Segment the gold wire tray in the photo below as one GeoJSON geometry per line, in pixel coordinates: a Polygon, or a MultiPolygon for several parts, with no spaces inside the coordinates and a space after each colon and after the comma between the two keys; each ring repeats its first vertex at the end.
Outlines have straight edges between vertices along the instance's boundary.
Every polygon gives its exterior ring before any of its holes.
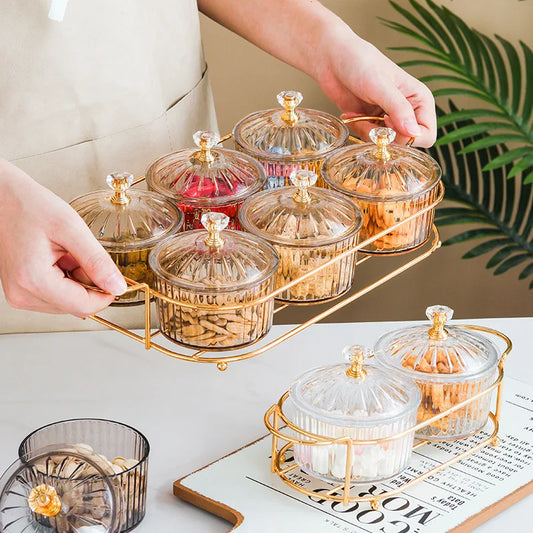
{"type": "MultiPolygon", "coordinates": [[[[212,349],[206,348],[185,353],[168,348],[152,339],[163,334],[160,328],[152,331],[151,324],[152,316],[150,304],[153,300],[180,306],[184,308],[208,311],[219,310],[224,312],[240,310],[258,305],[275,298],[280,294],[302,281],[318,273],[346,257],[353,255],[370,244],[433,209],[444,198],[444,185],[439,181],[437,197],[431,204],[401,221],[389,227],[297,278],[262,297],[243,304],[219,306],[196,304],[171,298],[151,288],[145,283],[139,283],[127,278],[128,289],[126,293],[144,291],[144,335],[140,335],[98,315],[91,315],[91,319],[144,345],[147,350],[153,349],[176,359],[200,363],[215,363],[220,371],[227,370],[228,363],[248,359],[266,352],[298,333],[329,316],[372,290],[397,276],[427,258],[441,245],[437,228],[433,224],[431,234],[424,244],[404,252],[381,254],[359,252],[363,256],[356,260],[356,267],[376,256],[410,255],[411,259],[402,265],[351,295],[345,293],[330,300],[331,304],[325,311],[318,313],[310,319],[276,338],[254,349],[233,355],[229,353],[243,350],[246,346],[222,349],[212,349]]],[[[345,124],[363,121],[384,121],[384,117],[372,116],[361,116],[342,120],[345,124]]],[[[277,314],[290,306],[303,306],[307,304],[278,302],[273,314],[277,314]]],[[[145,175],[133,180],[132,186],[139,184],[145,180],[145,175]]],[[[231,133],[220,138],[221,143],[233,137],[231,133]]],[[[354,136],[348,136],[352,142],[359,143],[364,142],[354,136]]],[[[306,305],[324,304],[328,301],[313,302],[306,305]]],[[[407,143],[409,147],[415,139],[412,138],[407,143]]],[[[261,338],[250,344],[261,343],[261,338]]],[[[99,289],[92,287],[87,287],[95,290],[99,289]]]]}
{"type": "MultiPolygon", "coordinates": [[[[428,206],[400,222],[385,229],[379,233],[340,254],[312,270],[264,296],[244,304],[221,306],[212,306],[204,304],[193,304],[171,298],[151,288],[145,283],[139,283],[126,278],[128,285],[127,292],[144,291],[144,335],[140,335],[98,315],[91,315],[91,319],[144,345],[147,350],[153,349],[173,358],[199,363],[215,363],[221,372],[227,369],[228,363],[252,358],[269,350],[291,337],[325,318],[427,258],[441,245],[438,232],[434,224],[429,239],[415,250],[411,250],[398,255],[413,257],[405,263],[353,294],[340,296],[325,310],[317,314],[305,322],[261,346],[242,353],[230,354],[234,351],[242,351],[242,346],[222,352],[216,349],[201,349],[189,354],[165,347],[153,339],[162,333],[160,329],[152,330],[151,325],[152,314],[150,303],[152,299],[166,302],[186,308],[212,311],[217,309],[226,312],[258,305],[272,299],[292,286],[350,255],[354,254],[374,241],[434,208],[443,199],[444,187],[440,184],[438,197],[428,206]]],[[[356,266],[370,260],[378,260],[375,255],[363,254],[356,262],[356,266]]],[[[277,314],[291,305],[300,305],[280,302],[273,312],[277,314]]]]}
{"type": "MultiPolygon", "coordinates": [[[[270,407],[265,414],[264,421],[272,436],[271,471],[279,476],[282,481],[295,490],[311,497],[316,497],[316,493],[298,485],[290,479],[289,474],[295,470],[299,469],[299,465],[295,463],[285,466],[293,445],[316,446],[346,445],[345,481],[324,492],[320,492],[320,498],[330,501],[339,502],[346,506],[351,503],[368,502],[373,510],[378,510],[381,501],[408,489],[414,485],[485,447],[500,445],[500,440],[498,436],[502,397],[502,385],[506,358],[512,348],[512,342],[506,335],[494,329],[469,325],[456,327],[484,332],[495,335],[504,341],[507,347],[503,352],[498,365],[498,375],[495,381],[485,390],[420,423],[409,429],[390,436],[371,440],[354,440],[348,437],[330,438],[308,432],[293,424],[283,412],[283,406],[289,395],[286,391],[276,404],[270,407]],[[497,389],[495,411],[488,414],[494,428],[488,437],[447,461],[419,475],[396,489],[386,491],[380,494],[372,494],[365,496],[353,496],[352,491],[357,488],[356,480],[352,475],[352,447],[364,445],[376,445],[393,441],[404,437],[447,416],[492,392],[497,389]],[[287,442],[280,448],[280,441],[287,442]]],[[[428,443],[439,441],[435,440],[419,440],[414,443],[413,451],[428,443]]]]}

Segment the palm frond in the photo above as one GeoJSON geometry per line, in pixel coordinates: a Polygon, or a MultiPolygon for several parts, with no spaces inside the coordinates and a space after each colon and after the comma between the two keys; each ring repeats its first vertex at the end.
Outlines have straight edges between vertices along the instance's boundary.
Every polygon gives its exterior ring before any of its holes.
{"type": "MultiPolygon", "coordinates": [[[[499,142],[513,142],[513,148],[494,161],[487,161],[486,171],[513,166],[505,172],[509,179],[521,175],[526,184],[533,183],[533,126],[531,122],[533,106],[533,85],[527,81],[533,79],[533,52],[523,41],[518,48],[500,36],[489,37],[468,26],[461,18],[445,7],[438,5],[432,0],[409,0],[410,9],[391,0],[391,5],[403,18],[406,23],[381,19],[385,25],[418,41],[422,47],[395,47],[424,57],[412,59],[399,64],[405,68],[422,66],[435,72],[421,79],[427,83],[439,82],[447,85],[434,91],[435,97],[464,96],[472,97],[482,102],[484,106],[471,110],[460,110],[461,117],[442,116],[439,125],[444,126],[456,120],[472,119],[474,123],[468,125],[465,130],[453,130],[453,137],[445,136],[437,141],[441,145],[461,139],[473,138],[479,133],[500,130],[499,142]],[[507,141],[503,141],[505,135],[509,136],[507,141]]],[[[467,153],[479,148],[470,148],[466,143],[462,149],[467,153]]]]}
{"type": "MultiPolygon", "coordinates": [[[[439,129],[439,137],[453,139],[447,143],[434,146],[428,151],[441,163],[447,199],[452,201],[457,205],[437,209],[435,219],[438,227],[468,224],[468,229],[464,229],[442,243],[448,245],[463,242],[472,242],[473,247],[463,255],[464,259],[488,255],[487,269],[494,268],[494,274],[498,275],[521,266],[519,279],[533,278],[533,186],[529,184],[518,187],[515,180],[509,180],[508,175],[514,167],[509,163],[485,170],[495,160],[504,158],[510,152],[504,144],[490,144],[490,135],[485,131],[479,131],[469,137],[456,134],[474,125],[474,121],[470,119],[450,101],[448,111],[438,107],[438,117],[446,117],[439,129]],[[478,147],[474,152],[466,149],[474,144],[478,147]],[[456,117],[456,121],[450,121],[449,117],[456,117]]],[[[529,287],[533,288],[533,279],[529,287]]]]}

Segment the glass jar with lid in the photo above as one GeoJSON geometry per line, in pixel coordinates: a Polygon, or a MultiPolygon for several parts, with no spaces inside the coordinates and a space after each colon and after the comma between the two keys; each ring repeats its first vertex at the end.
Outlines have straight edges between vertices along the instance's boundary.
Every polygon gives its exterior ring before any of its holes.
{"type": "Polygon", "coordinates": [[[130,530],[140,523],[145,514],[147,473],[149,446],[144,436],[134,429],[117,422],[95,419],[76,419],[63,421],[40,428],[24,439],[19,449],[19,458],[0,478],[0,530],[5,533],[53,532],[58,533],[121,533],[130,530]]]}
{"type": "MultiPolygon", "coordinates": [[[[306,170],[297,170],[290,176],[294,186],[264,191],[253,196],[244,203],[239,216],[244,229],[270,242],[278,252],[280,263],[275,280],[276,289],[281,287],[356,246],[362,219],[360,211],[351,200],[336,192],[312,186],[318,178],[314,172],[306,170]]],[[[356,258],[355,252],[342,258],[277,295],[279,300],[295,303],[311,303],[339,296],[350,288],[353,280],[356,258]]]]}
{"type": "MultiPolygon", "coordinates": [[[[153,275],[148,266],[148,255],[157,243],[179,231],[183,224],[183,216],[171,201],[156,193],[132,188],[133,175],[126,172],[115,172],[106,177],[110,190],[95,191],[75,198],[70,204],[78,213],[88,226],[93,234],[114,260],[124,276],[138,282],[145,283],[153,287],[153,275]]],[[[115,304],[137,304],[145,301],[143,290],[126,293],[115,300],[115,304]]]]}
{"type": "MultiPolygon", "coordinates": [[[[387,333],[378,340],[375,346],[376,359],[388,369],[400,372],[406,377],[416,380],[422,394],[422,401],[418,414],[418,422],[423,422],[488,389],[494,382],[498,374],[499,353],[495,343],[478,332],[459,326],[450,326],[445,323],[453,317],[453,310],[445,306],[436,305],[427,308],[426,314],[432,323],[426,325],[409,327],[387,333]]],[[[480,430],[487,423],[492,394],[488,393],[419,430],[416,435],[421,438],[438,440],[463,438],[480,430]]]]}
{"type": "MultiPolygon", "coordinates": [[[[369,351],[362,346],[349,346],[343,351],[349,363],[326,366],[309,371],[292,383],[283,409],[288,420],[298,428],[317,436],[334,439],[347,438],[352,441],[351,479],[355,484],[381,481],[396,475],[406,467],[411,455],[415,432],[410,432],[398,438],[394,436],[414,427],[421,394],[413,381],[394,372],[390,372],[368,362],[369,351]],[[381,442],[363,443],[378,439],[388,439],[381,442]]],[[[297,464],[310,475],[331,482],[345,481],[347,467],[347,443],[320,445],[294,444],[294,457],[297,464]]],[[[300,440],[314,440],[294,430],[300,440]]]]}
{"type": "Polygon", "coordinates": [[[193,306],[187,307],[157,298],[157,305],[162,333],[169,339],[189,347],[221,350],[249,344],[258,340],[268,332],[272,324],[273,314],[273,297],[257,304],[252,303],[273,291],[273,279],[279,263],[277,253],[268,243],[257,237],[236,230],[226,230],[230,218],[222,213],[209,212],[201,216],[205,230],[187,231],[158,245],[150,256],[150,265],[155,274],[157,289],[161,294],[193,306]],[[226,310],[225,307],[242,305],[244,306],[226,310]]]}
{"type": "MultiPolygon", "coordinates": [[[[330,187],[351,197],[357,202],[363,212],[364,219],[360,237],[362,241],[366,240],[434,203],[438,196],[441,170],[436,161],[424,152],[408,147],[391,144],[397,134],[390,128],[376,128],[370,131],[370,137],[373,142],[350,146],[337,151],[326,158],[322,170],[323,179],[330,187]]],[[[424,243],[429,237],[434,217],[434,208],[424,213],[374,241],[361,251],[369,253],[395,253],[410,250],[424,243]]]]}
{"type": "Polygon", "coordinates": [[[298,108],[303,98],[302,93],[295,91],[283,91],[276,96],[281,108],[255,112],[245,117],[234,126],[233,135],[237,149],[255,158],[264,166],[267,177],[267,188],[272,188],[290,185],[290,176],[293,171],[299,169],[313,170],[318,176],[324,158],[334,150],[345,145],[349,134],[348,128],[337,118],[327,113],[311,109],[298,108]]]}
{"type": "Polygon", "coordinates": [[[262,167],[252,158],[242,153],[217,146],[220,140],[219,134],[211,131],[197,131],[193,137],[196,147],[181,150],[164,156],[152,163],[146,173],[146,181],[149,189],[171,198],[185,215],[184,230],[201,229],[201,216],[207,212],[219,212],[229,216],[229,229],[239,229],[238,218],[238,210],[243,201],[249,196],[263,188],[266,178],[262,167]]]}

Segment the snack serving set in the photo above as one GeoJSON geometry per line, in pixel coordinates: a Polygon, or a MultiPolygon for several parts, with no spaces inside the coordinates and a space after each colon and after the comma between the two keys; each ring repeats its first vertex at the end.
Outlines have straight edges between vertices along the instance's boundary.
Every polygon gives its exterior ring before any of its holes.
{"type": "MultiPolygon", "coordinates": [[[[396,132],[379,126],[370,132],[370,144],[349,136],[347,125],[328,113],[298,107],[303,97],[299,92],[285,91],[277,95],[281,108],[249,114],[223,139],[213,132],[198,132],[193,136],[196,147],[167,154],[150,165],[145,177],[135,180],[127,172],[108,175],[109,189],[83,195],[70,202],[125,275],[129,288],[113,305],[145,305],[145,330],[142,336],[96,315],[93,319],[145,345],[177,359],[214,364],[223,371],[229,363],[259,355],[329,315],[429,256],[440,244],[433,222],[434,209],[443,196],[439,165],[423,152],[393,143],[396,132]],[[270,331],[274,315],[291,305],[306,305],[326,303],[326,310],[267,343],[248,349],[270,331]],[[371,284],[348,296],[358,265],[372,258],[410,252],[407,262],[371,284]],[[151,300],[155,301],[160,328],[151,330],[151,300]],[[221,148],[218,143],[233,136],[236,150],[221,148]],[[146,179],[148,191],[132,186],[146,179]],[[164,345],[153,340],[158,335],[165,337],[164,345]],[[171,345],[193,349],[192,355],[171,345]]],[[[304,372],[264,417],[272,438],[271,470],[296,491],[314,496],[290,477],[298,468],[333,485],[320,496],[341,503],[368,502],[374,510],[384,498],[405,489],[487,445],[497,445],[504,361],[512,346],[508,338],[496,331],[474,326],[447,326],[453,311],[441,305],[426,309],[432,324],[393,331],[382,336],[372,350],[356,345],[344,349],[345,362],[304,372]],[[432,441],[464,438],[481,430],[490,419],[494,431],[472,447],[396,489],[379,495],[356,496],[357,485],[393,478],[407,466],[413,449],[432,441]],[[481,333],[491,334],[508,344],[503,350],[481,333]],[[491,395],[497,389],[496,408],[491,412],[491,395]]],[[[38,531],[124,532],[134,528],[144,516],[149,445],[145,438],[134,429],[112,421],[82,419],[61,422],[39,429],[22,442],[17,460],[0,479],[0,511],[0,529],[7,532],[38,531]]],[[[382,120],[378,117],[359,117],[345,121],[382,120]]]]}

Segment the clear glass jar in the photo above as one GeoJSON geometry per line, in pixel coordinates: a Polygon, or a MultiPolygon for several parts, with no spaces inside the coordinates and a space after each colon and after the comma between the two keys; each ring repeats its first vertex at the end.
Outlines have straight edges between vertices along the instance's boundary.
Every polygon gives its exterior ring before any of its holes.
{"type": "Polygon", "coordinates": [[[282,108],[266,110],[253,113],[245,117],[234,127],[233,134],[237,149],[255,158],[264,166],[267,177],[266,189],[290,185],[290,175],[294,170],[303,169],[314,171],[318,176],[324,158],[334,150],[345,145],[349,135],[348,128],[337,118],[329,114],[316,110],[300,108],[296,109],[303,99],[302,93],[295,91],[283,91],[277,95],[277,99],[282,108]]]}
{"type": "MultiPolygon", "coordinates": [[[[350,146],[337,151],[326,159],[322,168],[323,177],[328,186],[353,198],[362,210],[364,219],[360,239],[364,241],[391,226],[420,211],[434,202],[438,195],[441,170],[436,161],[425,153],[415,149],[398,145],[391,145],[396,135],[394,131],[388,128],[376,128],[370,131],[370,136],[373,142],[350,146]]],[[[423,244],[429,237],[434,217],[434,208],[378,239],[362,250],[367,253],[397,253],[412,249],[423,244]]]]}
{"type": "MultiPolygon", "coordinates": [[[[345,347],[344,353],[350,363],[327,366],[312,370],[302,375],[291,385],[288,398],[283,407],[288,420],[300,429],[321,437],[336,438],[347,437],[353,441],[351,478],[354,483],[364,483],[381,481],[396,475],[406,467],[411,455],[414,437],[414,431],[404,436],[375,444],[362,444],[358,442],[390,437],[414,427],[421,394],[413,381],[394,372],[386,372],[381,368],[368,362],[363,366],[364,358],[369,356],[369,351],[360,346],[345,347]]],[[[348,449],[346,444],[311,445],[294,444],[294,458],[298,465],[312,476],[331,482],[345,481],[348,449]]],[[[312,440],[296,432],[296,436],[303,440],[312,440]]]]}
{"type": "MultiPolygon", "coordinates": [[[[111,190],[96,191],[75,198],[70,204],[78,213],[88,226],[93,234],[110,255],[124,276],[138,282],[146,283],[154,289],[153,276],[148,264],[148,255],[158,242],[180,230],[183,224],[183,216],[169,200],[156,193],[130,188],[133,181],[133,175],[125,173],[111,173],[106,179],[111,190]]],[[[134,291],[125,294],[117,298],[113,305],[136,304],[145,302],[144,291],[134,291]]]]}
{"type": "MultiPolygon", "coordinates": [[[[455,326],[444,326],[453,314],[453,310],[445,306],[438,306],[427,307],[426,314],[433,324],[396,330],[382,336],[375,345],[375,352],[377,360],[388,369],[401,372],[405,376],[416,380],[422,394],[422,401],[418,414],[418,422],[423,422],[437,415],[487,389],[493,384],[498,374],[499,352],[493,342],[474,331],[455,326]]],[[[417,437],[438,440],[449,440],[463,438],[477,432],[487,423],[491,400],[491,394],[489,393],[427,426],[417,432],[417,437]]]]}
{"type": "Polygon", "coordinates": [[[232,230],[225,230],[229,220],[225,214],[212,212],[202,215],[202,222],[206,229],[185,232],[160,244],[150,255],[150,264],[156,276],[157,290],[165,296],[194,305],[209,305],[212,309],[189,308],[157,299],[157,305],[162,333],[169,339],[189,347],[221,350],[249,344],[258,340],[270,330],[273,317],[273,297],[263,303],[227,311],[223,307],[250,303],[270,293],[273,289],[273,278],[279,262],[276,252],[268,243],[252,235],[232,230]]]}
{"type": "Polygon", "coordinates": [[[266,178],[262,167],[252,158],[242,153],[216,146],[221,139],[217,133],[209,131],[198,131],[192,136],[197,147],[181,150],[164,156],[152,163],[146,173],[146,181],[149,189],[160,193],[172,199],[185,215],[184,230],[202,229],[201,221],[202,215],[207,212],[221,212],[229,217],[228,228],[239,229],[238,211],[243,201],[249,196],[263,188],[266,178]]]}
{"type": "Polygon", "coordinates": [[[140,523],[145,514],[147,473],[149,446],[144,436],[129,426],[106,420],[92,419],[67,420],[42,427],[25,438],[19,449],[19,458],[0,479],[0,530],[6,533],[52,532],[57,533],[120,533],[130,530],[140,523]]]}
{"type": "MultiPolygon", "coordinates": [[[[280,264],[275,279],[275,289],[281,287],[350,249],[356,245],[362,221],[361,213],[355,204],[341,194],[317,187],[312,187],[317,178],[315,172],[304,170],[293,171],[291,179],[294,186],[265,191],[250,198],[243,204],[240,215],[241,223],[244,229],[270,242],[276,250],[280,258],[280,264]]],[[[354,252],[279,294],[276,299],[293,303],[311,303],[336,297],[348,290],[353,283],[356,256],[354,252]]]]}

